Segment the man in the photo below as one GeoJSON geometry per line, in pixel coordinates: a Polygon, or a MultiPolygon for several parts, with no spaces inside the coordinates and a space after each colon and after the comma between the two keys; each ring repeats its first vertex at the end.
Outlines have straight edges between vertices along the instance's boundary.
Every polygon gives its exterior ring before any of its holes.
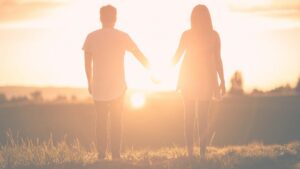
{"type": "Polygon", "coordinates": [[[129,35],[114,28],[116,21],[116,16],[117,12],[116,8],[110,5],[101,7],[100,12],[100,20],[102,24],[102,28],[91,33],[86,38],[83,48],[85,56],[85,67],[88,84],[88,90],[93,97],[96,109],[96,143],[98,150],[98,159],[104,159],[106,155],[107,141],[107,127],[108,115],[110,112],[111,130],[111,143],[112,159],[120,159],[121,140],[122,130],[122,119],[123,97],[126,90],[126,86],[124,72],[124,56],[126,51],[131,52],[138,60],[142,64],[148,69],[148,61],[132,40],[129,35]]]}

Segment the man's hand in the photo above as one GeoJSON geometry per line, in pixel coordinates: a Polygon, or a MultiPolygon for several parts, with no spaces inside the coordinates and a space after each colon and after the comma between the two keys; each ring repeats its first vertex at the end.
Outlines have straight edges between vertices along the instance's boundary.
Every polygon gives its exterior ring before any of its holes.
{"type": "Polygon", "coordinates": [[[161,82],[161,77],[158,76],[158,74],[152,73],[151,72],[150,77],[152,82],[156,84],[160,84],[161,82]]]}
{"type": "Polygon", "coordinates": [[[221,100],[223,96],[224,96],[226,92],[225,83],[224,81],[221,81],[220,85],[216,87],[218,88],[215,90],[215,99],[217,100],[221,100]]]}
{"type": "Polygon", "coordinates": [[[161,84],[162,83],[171,75],[172,75],[172,72],[175,71],[173,65],[169,63],[164,65],[161,61],[160,63],[154,64],[156,65],[155,67],[151,66],[149,71],[150,77],[153,83],[157,84],[161,84]]]}
{"type": "Polygon", "coordinates": [[[224,81],[221,81],[220,88],[220,92],[221,96],[224,96],[226,92],[225,83],[224,81]]]}
{"type": "Polygon", "coordinates": [[[92,85],[93,87],[92,82],[89,82],[88,84],[88,88],[89,94],[93,95],[92,94],[92,87],[93,89],[92,85]]]}

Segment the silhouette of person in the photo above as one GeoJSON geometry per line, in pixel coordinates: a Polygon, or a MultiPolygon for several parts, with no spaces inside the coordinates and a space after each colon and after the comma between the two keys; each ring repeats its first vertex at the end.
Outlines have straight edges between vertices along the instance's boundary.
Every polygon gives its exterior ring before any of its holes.
{"type": "Polygon", "coordinates": [[[220,55],[220,38],[217,32],[213,30],[212,22],[208,8],[203,5],[198,5],[194,7],[191,16],[191,28],[182,33],[179,46],[173,59],[173,63],[176,65],[184,54],[181,66],[177,88],[180,91],[183,98],[185,119],[185,136],[188,154],[189,158],[193,156],[193,136],[195,116],[196,112],[198,116],[200,143],[200,156],[204,158],[208,141],[208,115],[213,97],[220,98],[225,92],[223,69],[222,61],[220,55]],[[220,86],[218,83],[218,75],[220,79],[220,86]]]}
{"type": "Polygon", "coordinates": [[[110,113],[111,128],[110,126],[111,144],[112,158],[117,159],[121,158],[120,154],[122,130],[122,120],[123,96],[126,90],[126,86],[124,74],[124,59],[125,51],[131,52],[141,64],[148,68],[148,62],[146,58],[128,34],[114,28],[117,17],[117,12],[116,8],[110,5],[101,7],[100,12],[100,20],[102,24],[102,28],[92,32],[88,35],[84,43],[83,47],[85,58],[85,68],[88,84],[88,89],[94,100],[96,111],[96,143],[98,151],[98,159],[105,159],[106,155],[107,141],[107,133],[108,131],[107,126],[108,116],[110,113]]]}

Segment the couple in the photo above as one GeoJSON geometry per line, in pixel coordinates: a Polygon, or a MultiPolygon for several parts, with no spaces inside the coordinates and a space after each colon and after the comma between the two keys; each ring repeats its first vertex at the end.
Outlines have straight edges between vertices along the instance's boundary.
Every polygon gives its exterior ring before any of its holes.
{"type": "MultiPolygon", "coordinates": [[[[102,29],[97,30],[89,34],[86,39],[83,48],[85,56],[85,67],[88,83],[88,88],[93,97],[96,109],[96,144],[98,151],[98,158],[103,160],[106,156],[107,140],[107,126],[108,116],[110,112],[111,130],[111,150],[113,159],[120,159],[121,140],[122,132],[122,120],[123,98],[126,90],[126,86],[124,74],[124,59],[125,51],[131,52],[139,62],[149,69],[149,64],[146,58],[136,45],[132,40],[129,35],[114,28],[117,12],[115,7],[110,5],[104,6],[100,9],[100,20],[102,24],[102,29]]],[[[210,14],[206,6],[202,5],[197,5],[193,10],[191,16],[191,28],[183,33],[180,41],[179,46],[173,59],[173,64],[177,64],[184,54],[183,61],[181,67],[178,88],[181,92],[184,104],[185,124],[185,133],[188,156],[193,158],[193,135],[195,118],[198,116],[200,141],[200,156],[204,158],[208,139],[208,115],[210,108],[211,102],[213,98],[221,98],[225,91],[222,61],[220,55],[220,39],[217,32],[213,30],[210,14]],[[220,78],[220,84],[219,86],[218,77],[220,78]]]]}

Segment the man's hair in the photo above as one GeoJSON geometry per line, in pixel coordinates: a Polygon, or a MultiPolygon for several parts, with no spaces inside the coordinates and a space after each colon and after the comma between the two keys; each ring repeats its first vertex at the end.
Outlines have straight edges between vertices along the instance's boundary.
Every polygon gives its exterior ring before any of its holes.
{"type": "Polygon", "coordinates": [[[108,24],[115,23],[116,19],[117,12],[116,8],[111,5],[107,5],[100,8],[100,16],[102,24],[108,24]]]}

